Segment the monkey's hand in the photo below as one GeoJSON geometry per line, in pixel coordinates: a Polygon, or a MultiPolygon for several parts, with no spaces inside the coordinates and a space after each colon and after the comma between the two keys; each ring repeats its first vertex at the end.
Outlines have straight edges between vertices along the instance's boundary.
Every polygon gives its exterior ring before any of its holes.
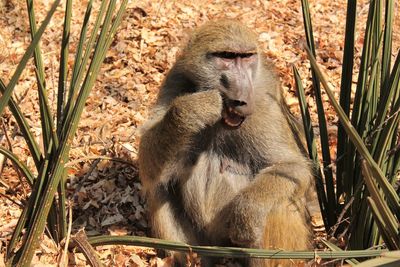
{"type": "Polygon", "coordinates": [[[283,207],[281,203],[290,203],[294,200],[304,197],[305,187],[310,184],[311,174],[306,167],[304,158],[299,158],[298,162],[293,162],[275,165],[262,170],[248,186],[238,193],[231,203],[231,217],[229,218],[230,236],[231,241],[239,245],[252,246],[260,242],[263,236],[267,218],[283,207]]]}
{"type": "Polygon", "coordinates": [[[254,201],[250,198],[244,194],[243,194],[236,197],[231,204],[232,206],[229,222],[229,238],[234,244],[248,247],[252,247],[256,243],[262,238],[263,234],[266,215],[269,212],[270,208],[266,203],[258,203],[254,201]]]}
{"type": "Polygon", "coordinates": [[[199,92],[178,97],[174,99],[167,115],[171,116],[174,123],[177,128],[191,132],[196,132],[210,125],[214,124],[220,120],[223,106],[222,98],[218,90],[209,90],[207,91],[199,92]]]}
{"type": "Polygon", "coordinates": [[[181,161],[178,154],[190,148],[192,137],[207,126],[215,124],[222,116],[222,98],[218,90],[207,91],[184,95],[174,99],[165,113],[160,113],[160,119],[154,121],[152,125],[148,126],[141,139],[139,150],[139,161],[141,172],[140,177],[145,188],[152,189],[157,184],[161,183],[166,184],[174,175],[177,176],[177,170],[183,170],[183,167],[178,167],[181,161]]]}

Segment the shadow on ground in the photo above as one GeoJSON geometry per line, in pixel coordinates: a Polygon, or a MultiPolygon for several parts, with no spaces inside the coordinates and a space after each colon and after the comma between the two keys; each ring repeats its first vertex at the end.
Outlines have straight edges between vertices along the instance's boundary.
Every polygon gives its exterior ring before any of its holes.
{"type": "Polygon", "coordinates": [[[84,227],[88,236],[102,234],[125,235],[137,235],[142,236],[147,234],[148,230],[145,202],[141,194],[141,186],[138,175],[138,169],[135,163],[131,163],[128,159],[124,159],[127,163],[114,161],[100,160],[96,160],[90,163],[89,168],[83,176],[77,176],[71,179],[68,188],[69,194],[73,200],[73,231],[76,231],[84,227]]]}

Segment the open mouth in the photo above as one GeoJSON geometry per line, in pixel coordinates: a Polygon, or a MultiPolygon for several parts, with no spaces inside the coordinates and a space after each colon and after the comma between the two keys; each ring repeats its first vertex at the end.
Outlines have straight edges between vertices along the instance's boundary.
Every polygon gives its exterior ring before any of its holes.
{"type": "Polygon", "coordinates": [[[244,116],[238,112],[232,107],[225,105],[224,106],[224,110],[223,108],[222,115],[223,121],[226,125],[231,127],[236,128],[240,127],[244,120],[245,120],[245,116],[244,116]]]}

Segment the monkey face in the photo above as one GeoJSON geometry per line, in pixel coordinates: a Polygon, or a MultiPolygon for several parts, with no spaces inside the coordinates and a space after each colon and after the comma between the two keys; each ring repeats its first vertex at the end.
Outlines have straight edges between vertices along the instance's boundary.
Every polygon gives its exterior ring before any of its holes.
{"type": "Polygon", "coordinates": [[[227,126],[235,128],[240,127],[246,117],[252,114],[254,109],[254,93],[253,82],[256,71],[258,60],[258,56],[255,51],[237,52],[224,51],[222,52],[213,52],[210,57],[215,68],[220,75],[219,79],[220,85],[219,89],[224,100],[224,108],[222,112],[223,121],[227,126]]]}
{"type": "Polygon", "coordinates": [[[217,23],[209,23],[195,31],[184,50],[183,55],[179,63],[184,70],[185,74],[196,88],[195,91],[212,90],[219,90],[224,101],[222,116],[223,123],[230,128],[236,128],[240,127],[245,119],[253,113],[255,100],[254,93],[254,86],[259,62],[259,58],[256,35],[246,27],[234,21],[228,20],[222,20],[217,23]]]}

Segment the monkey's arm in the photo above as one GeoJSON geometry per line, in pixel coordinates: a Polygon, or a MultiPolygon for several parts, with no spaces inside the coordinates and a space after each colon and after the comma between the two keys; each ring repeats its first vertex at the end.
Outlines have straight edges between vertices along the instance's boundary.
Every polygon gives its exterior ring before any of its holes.
{"type": "Polygon", "coordinates": [[[206,126],[215,124],[221,118],[222,104],[222,99],[218,90],[210,90],[208,91],[200,92],[181,96],[174,99],[164,114],[162,118],[155,122],[142,136],[139,148],[139,161],[142,181],[145,187],[152,188],[151,186],[158,183],[167,183],[173,174],[181,169],[178,162],[180,154],[189,148],[193,136],[206,127],[206,126]]]}
{"type": "Polygon", "coordinates": [[[297,205],[304,196],[304,193],[311,184],[311,180],[312,176],[307,163],[305,159],[299,159],[299,161],[274,165],[265,169],[258,174],[250,185],[239,192],[231,204],[231,215],[229,223],[231,241],[239,245],[251,246],[262,238],[266,220],[271,212],[277,209],[288,209],[291,204],[297,205]]]}

